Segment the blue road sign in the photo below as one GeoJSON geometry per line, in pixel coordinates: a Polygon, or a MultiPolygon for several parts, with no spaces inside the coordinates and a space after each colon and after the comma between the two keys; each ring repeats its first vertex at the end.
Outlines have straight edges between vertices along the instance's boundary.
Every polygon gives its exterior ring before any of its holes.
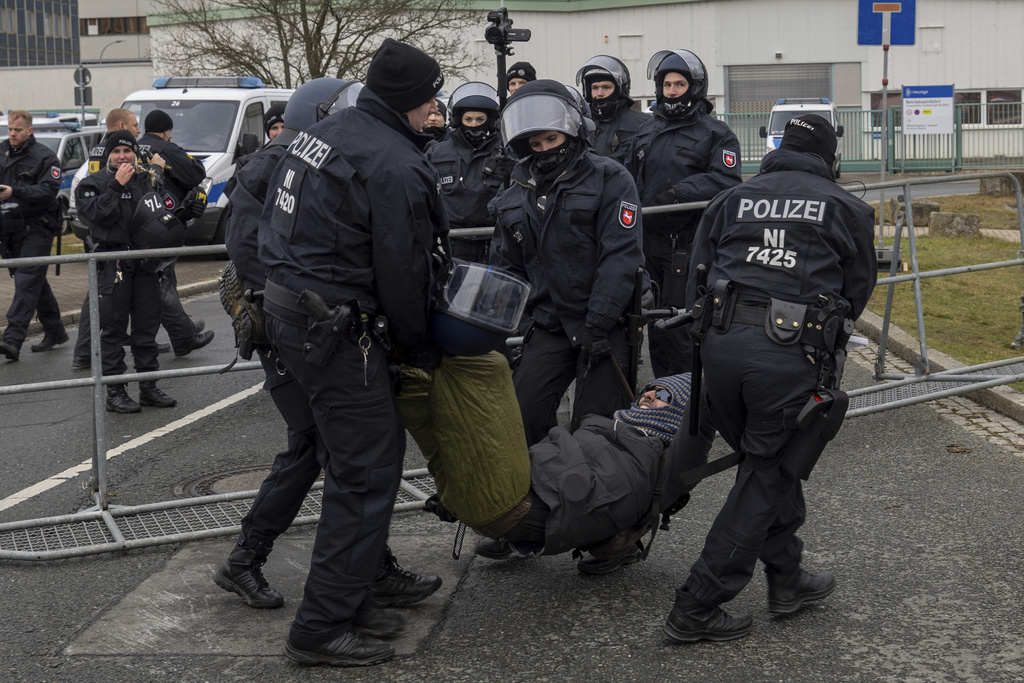
{"type": "Polygon", "coordinates": [[[901,0],[893,2],[884,2],[877,0],[859,0],[858,45],[882,45],[882,34],[883,12],[887,11],[891,12],[890,40],[889,45],[911,45],[915,44],[916,0],[901,0]]]}

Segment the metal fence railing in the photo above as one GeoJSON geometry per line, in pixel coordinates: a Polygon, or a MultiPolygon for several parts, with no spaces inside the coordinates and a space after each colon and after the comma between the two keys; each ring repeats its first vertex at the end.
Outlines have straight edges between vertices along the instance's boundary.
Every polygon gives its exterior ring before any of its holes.
{"type": "MultiPolygon", "coordinates": [[[[904,135],[902,127],[902,109],[895,107],[888,109],[888,141],[882,141],[882,110],[838,110],[838,123],[845,129],[841,144],[843,170],[847,172],[880,171],[883,157],[888,160],[887,173],[959,171],[981,169],[1024,168],[1024,126],[1021,103],[998,103],[994,104],[957,104],[954,108],[954,129],[952,134],[904,135]]],[[[756,173],[761,160],[767,152],[766,140],[759,135],[760,128],[768,124],[769,112],[759,113],[720,113],[715,116],[727,123],[739,140],[744,173],[756,173]]]]}
{"type": "MultiPolygon", "coordinates": [[[[851,402],[847,416],[852,417],[1024,380],[1024,357],[930,374],[920,284],[923,279],[988,269],[1024,266],[1024,207],[1020,186],[1012,173],[971,174],[945,178],[911,179],[855,186],[858,191],[899,187],[907,210],[897,221],[891,273],[877,284],[889,288],[874,377],[884,383],[850,392],[851,402]],[[1019,222],[1020,249],[1015,259],[928,272],[919,269],[912,211],[914,189],[925,184],[979,179],[1004,176],[1014,184],[1019,222]],[[914,288],[920,349],[915,375],[888,374],[884,371],[894,286],[909,281],[914,288]],[[895,271],[905,219],[909,246],[910,273],[900,275],[895,271]]],[[[91,496],[95,506],[77,514],[31,519],[0,524],[0,559],[47,560],[187,541],[239,533],[239,523],[258,491],[250,491],[172,500],[133,506],[110,505],[108,491],[106,421],[104,385],[132,381],[191,376],[215,376],[226,370],[220,365],[103,377],[99,354],[99,325],[92,325],[92,377],[0,387],[0,396],[92,386],[94,438],[91,473],[91,496]]],[[[0,260],[0,268],[88,261],[90,319],[99,321],[96,264],[100,260],[150,258],[227,253],[223,245],[146,251],[114,252],[0,260]]],[[[437,488],[426,469],[404,471],[395,510],[417,509],[437,488]]],[[[295,524],[315,523],[319,516],[321,484],[311,490],[295,524]]],[[[706,201],[680,205],[644,208],[644,214],[705,207],[706,201]]],[[[230,372],[260,371],[262,364],[253,361],[235,363],[230,372]]],[[[478,228],[453,232],[454,236],[484,235],[489,229],[478,228]]]]}

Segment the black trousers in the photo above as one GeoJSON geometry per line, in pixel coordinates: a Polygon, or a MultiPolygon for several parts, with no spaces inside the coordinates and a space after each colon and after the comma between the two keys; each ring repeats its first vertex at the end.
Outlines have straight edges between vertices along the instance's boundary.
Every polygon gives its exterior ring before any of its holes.
{"type": "MultiPolygon", "coordinates": [[[[161,323],[167,331],[174,349],[178,350],[186,347],[196,337],[195,328],[191,319],[185,312],[177,292],[177,282],[173,264],[163,269],[159,282],[161,308],[160,313],[161,323]]],[[[90,348],[91,327],[88,303],[88,298],[86,298],[80,311],[77,336],[74,348],[74,358],[82,363],[88,363],[90,348]]]]}
{"type": "Polygon", "coordinates": [[[264,385],[285,421],[287,428],[287,449],[277,454],[269,474],[262,483],[249,511],[241,521],[242,530],[237,545],[251,548],[261,543],[269,553],[277,537],[287,530],[298,514],[306,495],[320,474],[326,457],[307,395],[282,364],[277,363],[277,355],[270,348],[262,346],[256,348],[266,376],[264,385]]]}
{"type": "MultiPolygon", "coordinates": [[[[644,245],[645,267],[658,292],[657,308],[685,308],[685,288],[689,270],[689,252],[692,236],[675,241],[666,235],[645,236],[644,245]]],[[[659,332],[653,323],[647,327],[652,370],[656,378],[692,371],[693,357],[693,347],[689,325],[659,332]]]]}
{"type": "Polygon", "coordinates": [[[806,510],[800,481],[785,473],[778,464],[796,430],[796,417],[816,387],[816,369],[805,357],[801,345],[781,346],[767,338],[763,327],[734,323],[725,335],[712,328],[701,348],[708,404],[714,424],[731,447],[746,454],[736,473],[736,480],[705,541],[705,545],[683,588],[708,608],[733,599],[750,581],[758,558],[763,561],[768,574],[790,574],[799,568],[804,544],[796,534],[806,518],[806,510]]]}
{"type": "Polygon", "coordinates": [[[322,509],[303,597],[290,631],[290,640],[300,646],[312,646],[329,641],[349,630],[356,615],[374,604],[368,587],[376,577],[399,484],[406,438],[389,376],[386,355],[378,344],[371,344],[366,361],[354,337],[341,338],[323,369],[304,361],[303,346],[307,330],[268,315],[268,333],[273,347],[304,393],[325,446],[326,457],[322,509]]]}
{"type": "Polygon", "coordinates": [[[175,262],[171,261],[161,272],[160,283],[161,307],[161,324],[167,332],[173,348],[177,351],[190,348],[190,344],[196,337],[195,327],[192,320],[184,310],[177,289],[177,280],[175,270],[175,262]]]}
{"type": "Polygon", "coordinates": [[[159,329],[161,304],[160,300],[158,274],[137,262],[107,261],[99,274],[99,307],[101,326],[101,350],[104,376],[124,374],[127,370],[124,345],[130,341],[135,369],[138,373],[159,370],[156,336],[159,329]]]}
{"type": "MultiPolygon", "coordinates": [[[[552,427],[557,426],[557,410],[562,397],[575,378],[576,384],[574,411],[581,415],[594,414],[610,417],[616,410],[630,406],[610,357],[606,358],[588,370],[580,347],[574,347],[564,331],[551,332],[535,325],[523,349],[522,357],[513,375],[514,385],[526,432],[527,444],[531,446],[544,438],[552,427]]],[[[624,372],[628,366],[629,350],[623,329],[616,327],[608,333],[613,352],[624,372]]]]}
{"type": "MultiPolygon", "coordinates": [[[[60,338],[65,332],[58,304],[46,277],[48,265],[29,267],[19,267],[14,271],[15,293],[7,313],[8,324],[3,334],[3,340],[16,348],[20,348],[26,338],[28,327],[33,317],[37,315],[43,327],[45,336],[53,338],[60,338]]],[[[34,227],[10,241],[11,258],[22,258],[50,256],[55,235],[45,229],[34,227]]]]}

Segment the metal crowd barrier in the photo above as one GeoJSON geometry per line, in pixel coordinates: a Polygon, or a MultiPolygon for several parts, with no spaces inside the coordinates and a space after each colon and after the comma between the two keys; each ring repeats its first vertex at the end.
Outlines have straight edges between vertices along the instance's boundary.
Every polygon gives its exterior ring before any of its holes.
{"type": "MultiPolygon", "coordinates": [[[[884,182],[846,187],[855,191],[900,188],[907,211],[896,223],[894,255],[889,277],[879,279],[878,285],[889,287],[874,376],[883,384],[850,391],[849,418],[1024,380],[1024,357],[929,374],[920,287],[922,279],[995,268],[1024,266],[1024,210],[1020,185],[1011,173],[981,173],[967,175],[884,182]],[[1015,187],[1021,248],[1013,260],[923,272],[918,268],[912,212],[912,188],[924,185],[995,177],[1009,178],[1015,187]],[[903,282],[913,282],[920,348],[914,376],[884,373],[894,285],[903,282]],[[908,232],[911,273],[895,273],[904,216],[908,232]]],[[[108,497],[106,459],[107,450],[104,385],[141,380],[219,374],[225,369],[220,365],[103,377],[99,350],[99,325],[92,325],[92,377],[0,387],[0,396],[31,392],[93,386],[95,450],[92,457],[91,494],[95,506],[80,513],[0,524],[0,559],[49,560],[195,540],[238,533],[241,521],[258,491],[246,491],[130,506],[111,505],[108,497]]],[[[130,251],[0,260],[0,268],[87,261],[89,281],[89,308],[91,320],[99,321],[96,263],[108,260],[226,254],[223,245],[146,251],[130,251]]],[[[420,509],[425,499],[437,491],[427,469],[405,471],[394,510],[420,509]]],[[[319,519],[322,484],[316,484],[307,496],[295,524],[313,524],[319,519]]],[[[707,202],[643,208],[643,215],[703,208],[707,202]]],[[[455,237],[488,236],[494,228],[487,227],[453,231],[455,237]]],[[[237,362],[229,372],[261,370],[260,362],[237,362]]]]}

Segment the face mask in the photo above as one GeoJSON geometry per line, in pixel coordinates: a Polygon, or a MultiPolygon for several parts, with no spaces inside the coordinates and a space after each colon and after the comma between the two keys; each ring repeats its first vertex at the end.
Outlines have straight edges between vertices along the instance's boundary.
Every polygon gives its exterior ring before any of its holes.
{"type": "Polygon", "coordinates": [[[491,136],[492,132],[488,122],[479,126],[470,127],[459,124],[459,129],[465,138],[474,148],[478,147],[491,136]]]}
{"type": "Polygon", "coordinates": [[[559,166],[567,161],[573,150],[572,138],[567,137],[565,142],[556,147],[543,152],[533,152],[533,165],[541,174],[547,174],[557,169],[559,166]]]}
{"type": "Polygon", "coordinates": [[[661,98],[662,110],[667,117],[682,117],[690,111],[690,101],[687,93],[682,96],[674,98],[661,98]]]}
{"type": "Polygon", "coordinates": [[[598,100],[596,99],[590,103],[591,111],[594,118],[601,120],[608,119],[614,116],[618,109],[621,99],[616,93],[607,98],[598,100]]]}

